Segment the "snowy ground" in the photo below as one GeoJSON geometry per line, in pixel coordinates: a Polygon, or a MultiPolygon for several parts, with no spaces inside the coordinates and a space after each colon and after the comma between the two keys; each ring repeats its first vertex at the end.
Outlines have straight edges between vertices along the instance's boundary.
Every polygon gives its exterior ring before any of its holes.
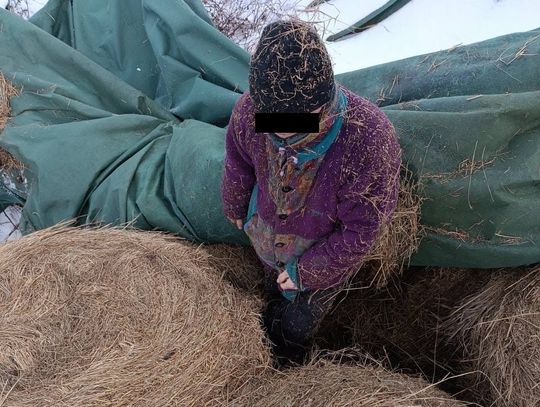
{"type": "MultiPolygon", "coordinates": [[[[426,53],[447,49],[459,44],[463,45],[514,32],[526,31],[540,27],[540,0],[413,0],[390,17],[370,29],[337,42],[325,42],[334,63],[334,70],[336,74],[426,53]]],[[[319,7],[321,14],[317,15],[317,20],[325,20],[324,24],[319,25],[324,38],[345,29],[387,2],[387,0],[332,0],[319,7]]],[[[313,14],[307,13],[306,19],[312,18],[313,14]]],[[[305,0],[304,5],[310,2],[305,0]]]]}
{"type": "MultiPolygon", "coordinates": [[[[379,64],[412,56],[450,48],[459,44],[467,44],[510,33],[530,30],[540,27],[540,0],[413,0],[384,21],[372,28],[338,42],[325,42],[334,63],[334,70],[336,74],[379,64]]],[[[387,2],[389,0],[331,0],[319,6],[318,13],[300,13],[301,19],[323,21],[319,25],[321,35],[325,38],[353,24],[387,2]]],[[[32,15],[45,4],[47,0],[27,0],[32,15]]],[[[297,4],[297,9],[303,9],[313,0],[288,0],[293,4],[297,4]]],[[[0,0],[0,5],[4,8],[8,0],[0,0]]]]}
{"type": "MultiPolygon", "coordinates": [[[[48,2],[45,0],[26,0],[28,5],[28,9],[31,16],[32,15],[46,4],[48,2]]],[[[8,4],[8,0],[0,0],[0,5],[3,9],[8,4]]]]}
{"type": "Polygon", "coordinates": [[[17,207],[8,207],[4,212],[0,213],[0,242],[15,240],[21,237],[21,233],[17,229],[19,222],[21,214],[21,209],[17,207]]]}
{"type": "MultiPolygon", "coordinates": [[[[526,31],[540,27],[540,0],[414,0],[381,23],[363,32],[337,42],[325,42],[334,63],[334,70],[336,74],[425,53],[442,50],[461,44],[469,44],[512,32],[526,31]]],[[[388,0],[331,0],[319,6],[318,12],[304,12],[299,15],[309,21],[319,20],[320,35],[325,38],[351,25],[384,4],[388,0]]],[[[0,242],[18,237],[18,232],[13,232],[13,225],[18,223],[21,211],[16,208],[12,208],[0,215],[0,242]]],[[[31,15],[45,4],[46,0],[27,0],[31,15]]],[[[295,0],[299,9],[303,9],[313,0],[295,0]]],[[[5,7],[7,0],[0,0],[0,6],[5,7]]]]}

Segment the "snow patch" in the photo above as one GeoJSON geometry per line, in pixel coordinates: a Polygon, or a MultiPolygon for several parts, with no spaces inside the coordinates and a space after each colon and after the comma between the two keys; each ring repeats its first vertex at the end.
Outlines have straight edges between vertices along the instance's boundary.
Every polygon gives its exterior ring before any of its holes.
{"type": "MultiPolygon", "coordinates": [[[[449,1],[413,0],[377,25],[361,33],[347,37],[340,41],[325,43],[333,61],[336,74],[350,71],[426,53],[434,52],[450,48],[460,44],[464,45],[515,32],[527,31],[540,27],[540,0],[457,0],[449,1]]],[[[332,0],[319,6],[318,20],[324,20],[316,26],[324,38],[351,25],[381,6],[386,0],[332,0]]],[[[305,13],[300,16],[306,20],[313,20],[313,14],[305,13]]]]}
{"type": "Polygon", "coordinates": [[[19,221],[20,223],[22,208],[14,206],[9,206],[5,211],[0,213],[0,243],[20,239],[22,236],[21,232],[18,229],[19,221]]]}

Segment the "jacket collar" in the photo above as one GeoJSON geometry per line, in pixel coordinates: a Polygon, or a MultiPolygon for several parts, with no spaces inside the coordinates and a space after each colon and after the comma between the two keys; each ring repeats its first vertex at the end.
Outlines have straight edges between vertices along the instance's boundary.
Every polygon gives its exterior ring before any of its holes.
{"type": "Polygon", "coordinates": [[[314,133],[300,133],[288,138],[282,138],[273,133],[267,133],[274,146],[287,148],[288,147],[296,151],[300,151],[305,149],[309,149],[316,145],[323,140],[326,134],[332,127],[340,113],[340,96],[342,92],[339,86],[338,86],[333,98],[322,110],[321,120],[322,128],[320,132],[314,133]]]}

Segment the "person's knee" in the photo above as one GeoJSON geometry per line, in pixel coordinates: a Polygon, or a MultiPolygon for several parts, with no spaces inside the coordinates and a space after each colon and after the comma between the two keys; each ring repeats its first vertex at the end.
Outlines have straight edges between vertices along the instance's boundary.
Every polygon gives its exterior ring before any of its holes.
{"type": "Polygon", "coordinates": [[[282,297],[278,298],[274,298],[268,302],[263,316],[264,324],[272,340],[277,343],[290,344],[296,344],[302,346],[309,344],[316,332],[323,318],[330,306],[331,302],[326,301],[324,293],[315,293],[314,297],[311,293],[302,293],[294,302],[290,302],[282,297]]]}
{"type": "MultiPolygon", "coordinates": [[[[282,317],[281,324],[281,328],[284,339],[288,342],[291,342],[298,345],[305,345],[309,343],[316,331],[320,322],[317,314],[315,314],[308,309],[301,309],[301,307],[297,307],[296,309],[285,311],[282,317]]],[[[290,305],[294,307],[294,303],[290,305]]]]}
{"type": "Polygon", "coordinates": [[[301,322],[293,325],[289,324],[282,324],[282,333],[285,340],[285,343],[299,345],[303,346],[308,344],[311,340],[315,332],[313,326],[307,323],[301,323],[301,322]]]}

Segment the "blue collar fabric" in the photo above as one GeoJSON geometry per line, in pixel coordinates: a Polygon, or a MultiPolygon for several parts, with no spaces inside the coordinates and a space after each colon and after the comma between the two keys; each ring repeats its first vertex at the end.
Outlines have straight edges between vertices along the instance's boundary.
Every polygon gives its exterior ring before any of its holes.
{"type": "Polygon", "coordinates": [[[297,154],[298,164],[301,165],[308,161],[318,158],[326,153],[337,137],[341,129],[347,104],[347,99],[341,89],[339,91],[339,100],[338,111],[339,113],[330,129],[320,142],[314,146],[297,154]]]}
{"type": "MultiPolygon", "coordinates": [[[[328,129],[325,135],[317,144],[322,143],[326,138],[335,128],[336,123],[338,118],[343,116],[344,111],[347,104],[347,100],[344,94],[340,88],[336,90],[335,105],[335,112],[339,115],[334,122],[332,127],[328,129]]],[[[277,136],[274,132],[269,134],[270,139],[275,146],[280,147],[290,146],[295,144],[300,141],[304,138],[310,134],[308,133],[300,133],[288,138],[284,138],[277,136]]],[[[303,149],[310,150],[314,147],[312,146],[303,149]]],[[[339,132],[339,127],[335,135],[336,137],[339,132]]],[[[342,123],[338,123],[340,128],[342,123]]]]}

